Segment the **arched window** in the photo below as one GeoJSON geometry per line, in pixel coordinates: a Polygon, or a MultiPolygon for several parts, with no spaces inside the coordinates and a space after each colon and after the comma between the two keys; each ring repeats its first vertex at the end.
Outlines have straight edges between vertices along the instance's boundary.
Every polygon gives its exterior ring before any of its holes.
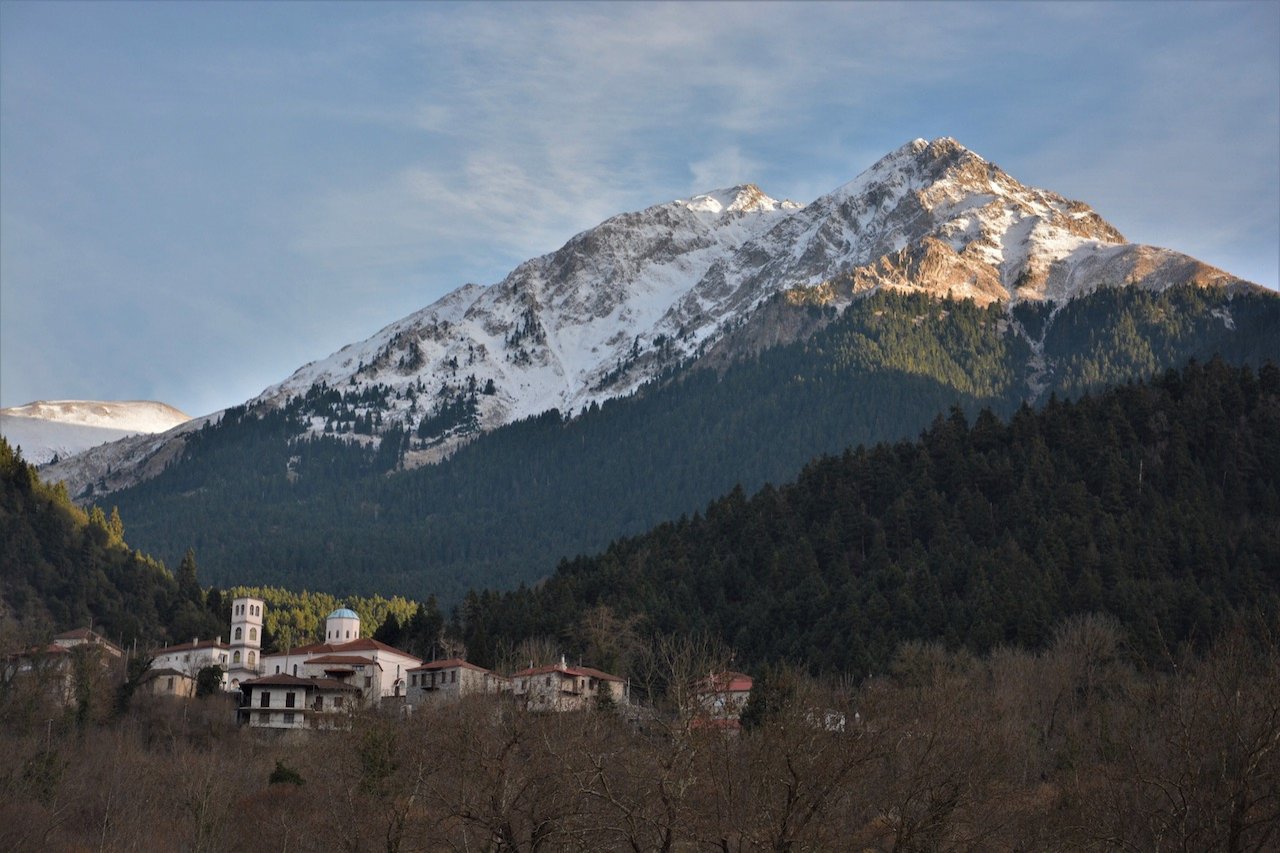
{"type": "Polygon", "coordinates": [[[257,632],[256,628],[249,628],[249,641],[253,642],[257,642],[257,632]]]}
{"type": "Polygon", "coordinates": [[[295,663],[293,666],[292,672],[293,676],[297,677],[298,671],[298,665],[295,663]]]}
{"type": "Polygon", "coordinates": [[[241,662],[241,655],[240,651],[235,651],[233,655],[233,663],[237,664],[241,662]]]}
{"type": "Polygon", "coordinates": [[[256,662],[256,653],[251,650],[248,654],[248,662],[250,667],[255,666],[256,662]]]}
{"type": "Polygon", "coordinates": [[[242,629],[238,626],[235,631],[234,639],[238,641],[242,638],[242,629]]]}
{"type": "Polygon", "coordinates": [[[349,639],[350,637],[350,630],[346,631],[346,638],[349,639]]]}

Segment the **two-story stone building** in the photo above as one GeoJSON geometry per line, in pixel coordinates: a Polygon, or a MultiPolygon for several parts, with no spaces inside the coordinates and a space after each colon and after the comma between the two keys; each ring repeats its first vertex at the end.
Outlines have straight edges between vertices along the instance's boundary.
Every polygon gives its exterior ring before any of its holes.
{"type": "Polygon", "coordinates": [[[505,693],[511,690],[511,680],[497,673],[458,658],[434,661],[408,671],[409,679],[407,698],[410,707],[432,706],[460,699],[467,696],[505,693]]]}
{"type": "Polygon", "coordinates": [[[546,711],[564,711],[583,710],[605,704],[623,704],[629,702],[629,687],[626,681],[618,676],[588,667],[566,665],[563,655],[559,664],[530,668],[511,675],[512,694],[519,700],[524,701],[531,710],[546,711]]]}

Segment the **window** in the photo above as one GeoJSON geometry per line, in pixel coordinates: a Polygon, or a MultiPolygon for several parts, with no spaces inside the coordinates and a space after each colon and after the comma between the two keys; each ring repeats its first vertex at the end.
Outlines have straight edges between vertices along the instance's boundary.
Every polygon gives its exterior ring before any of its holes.
{"type": "Polygon", "coordinates": [[[260,695],[260,707],[265,708],[270,707],[270,695],[269,691],[263,691],[260,695]]]}
{"type": "Polygon", "coordinates": [[[296,677],[298,674],[298,665],[295,663],[292,670],[292,675],[296,677]]]}
{"type": "Polygon", "coordinates": [[[240,627],[236,627],[234,634],[234,639],[237,641],[241,640],[242,636],[242,630],[240,627]]]}
{"type": "Polygon", "coordinates": [[[280,666],[276,664],[275,669],[275,674],[279,674],[280,672],[280,666]]]}
{"type": "Polygon", "coordinates": [[[411,678],[410,685],[412,687],[416,687],[418,678],[417,674],[411,674],[411,678]]]}
{"type": "Polygon", "coordinates": [[[295,716],[293,712],[285,712],[283,715],[283,724],[290,725],[294,724],[294,720],[295,716]]]}
{"type": "Polygon", "coordinates": [[[346,632],[346,638],[349,639],[350,639],[350,632],[348,629],[346,632]]]}
{"type": "Polygon", "coordinates": [[[291,708],[295,707],[295,702],[296,694],[291,691],[286,693],[285,698],[285,707],[291,708]]]}
{"type": "Polygon", "coordinates": [[[248,663],[250,667],[255,666],[256,660],[256,652],[250,651],[248,654],[248,663]]]}
{"type": "Polygon", "coordinates": [[[250,628],[249,633],[249,642],[256,642],[258,638],[257,637],[257,632],[256,628],[250,628]]]}
{"type": "Polygon", "coordinates": [[[317,711],[323,710],[323,696],[317,696],[313,704],[313,709],[317,711]]]}
{"type": "Polygon", "coordinates": [[[241,662],[241,652],[237,650],[233,654],[233,663],[237,663],[237,664],[241,662]]]}
{"type": "Polygon", "coordinates": [[[457,675],[458,673],[456,669],[451,672],[450,679],[451,683],[457,683],[457,675]]]}
{"type": "Polygon", "coordinates": [[[167,689],[172,693],[174,686],[174,678],[171,676],[167,678],[167,689]]]}
{"type": "Polygon", "coordinates": [[[372,680],[371,676],[365,676],[364,680],[364,684],[365,688],[370,688],[372,685],[372,680]]]}
{"type": "Polygon", "coordinates": [[[343,704],[344,697],[340,696],[334,696],[332,702],[334,709],[341,708],[343,704]]]}
{"type": "Polygon", "coordinates": [[[262,712],[258,715],[259,725],[268,725],[270,722],[271,714],[268,712],[262,712]]]}

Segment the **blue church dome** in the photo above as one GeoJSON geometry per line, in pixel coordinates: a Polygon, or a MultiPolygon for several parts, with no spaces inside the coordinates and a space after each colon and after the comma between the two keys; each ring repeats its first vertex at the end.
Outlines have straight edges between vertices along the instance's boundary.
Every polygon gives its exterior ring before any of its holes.
{"type": "Polygon", "coordinates": [[[358,619],[359,617],[355,612],[348,608],[340,608],[335,610],[326,617],[328,619],[343,618],[358,619]]]}

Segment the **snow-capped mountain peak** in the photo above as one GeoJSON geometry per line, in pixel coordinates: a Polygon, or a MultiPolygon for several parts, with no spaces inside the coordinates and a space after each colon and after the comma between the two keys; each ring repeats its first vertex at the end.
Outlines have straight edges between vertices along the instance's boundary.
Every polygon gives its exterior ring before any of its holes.
{"type": "Polygon", "coordinates": [[[761,307],[778,295],[841,307],[865,292],[881,288],[920,290],[945,298],[971,298],[980,303],[1070,299],[1101,286],[1164,287],[1179,283],[1232,285],[1240,280],[1176,252],[1131,244],[1087,205],[1021,183],[950,137],[913,140],[884,156],[854,179],[805,205],[773,199],[749,182],[612,217],[572,237],[557,250],[522,263],[501,281],[488,286],[467,285],[361,341],[300,369],[249,403],[273,407],[327,387],[308,404],[309,430],[369,442],[396,425],[412,437],[407,465],[438,459],[477,433],[555,408],[569,413],[632,391],[671,365],[703,357],[734,328],[737,337],[756,328],[761,346],[781,341],[761,307]]]}
{"type": "Polygon", "coordinates": [[[694,196],[686,201],[679,201],[692,211],[716,214],[728,212],[770,212],[782,210],[798,210],[803,206],[791,200],[778,201],[768,196],[756,184],[745,184],[730,188],[715,190],[694,196]]]}

